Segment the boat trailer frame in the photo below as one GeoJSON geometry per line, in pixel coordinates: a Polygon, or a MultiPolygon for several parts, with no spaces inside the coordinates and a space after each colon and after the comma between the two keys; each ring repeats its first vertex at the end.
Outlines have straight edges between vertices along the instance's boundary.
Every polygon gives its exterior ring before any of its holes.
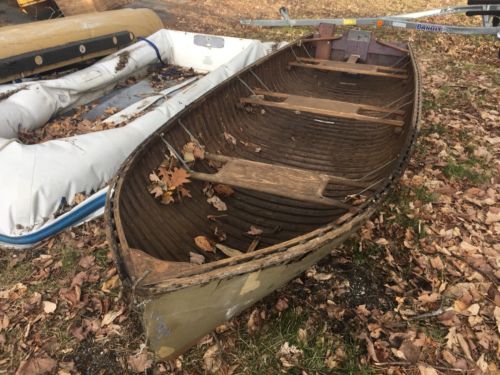
{"type": "Polygon", "coordinates": [[[281,7],[279,11],[283,19],[268,20],[262,19],[241,19],[239,24],[251,26],[278,27],[293,27],[318,26],[321,24],[330,24],[338,26],[368,26],[402,28],[412,30],[417,30],[440,33],[468,35],[493,35],[500,41],[500,1],[481,1],[469,0],[469,4],[474,3],[473,5],[458,6],[454,6],[396,15],[391,16],[360,18],[335,18],[313,19],[294,19],[290,18],[287,7],[281,7]],[[413,21],[420,18],[438,16],[450,15],[452,14],[465,14],[468,16],[482,15],[483,19],[483,27],[456,26],[413,21]]]}

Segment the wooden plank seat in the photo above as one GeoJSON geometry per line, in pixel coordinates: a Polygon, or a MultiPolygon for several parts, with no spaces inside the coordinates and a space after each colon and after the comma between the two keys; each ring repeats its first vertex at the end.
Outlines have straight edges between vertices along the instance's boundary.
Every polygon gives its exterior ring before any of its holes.
{"type": "Polygon", "coordinates": [[[290,110],[306,112],[349,119],[359,120],[364,122],[381,124],[401,127],[405,124],[401,117],[404,113],[404,111],[370,105],[353,103],[327,99],[323,99],[282,93],[272,92],[259,89],[253,89],[256,95],[246,98],[241,98],[240,102],[244,104],[260,105],[265,106],[290,110]],[[281,101],[271,100],[267,100],[266,97],[282,100],[281,101]],[[397,119],[387,118],[390,116],[397,116],[397,119]],[[380,117],[374,115],[380,113],[380,117]]]}
{"type": "Polygon", "coordinates": [[[218,183],[243,188],[298,200],[305,202],[317,203],[344,208],[350,210],[356,210],[353,206],[339,200],[322,196],[328,183],[350,186],[362,189],[367,188],[371,184],[367,181],[349,179],[319,172],[253,161],[220,155],[206,153],[206,159],[224,163],[223,167],[213,174],[198,172],[190,172],[190,177],[194,179],[214,183],[218,183]]]}
{"type": "Polygon", "coordinates": [[[407,71],[403,69],[389,67],[383,66],[339,61],[310,58],[298,57],[296,61],[289,62],[289,65],[298,67],[315,69],[329,71],[343,72],[353,74],[357,74],[403,79],[408,79],[407,71]]]}

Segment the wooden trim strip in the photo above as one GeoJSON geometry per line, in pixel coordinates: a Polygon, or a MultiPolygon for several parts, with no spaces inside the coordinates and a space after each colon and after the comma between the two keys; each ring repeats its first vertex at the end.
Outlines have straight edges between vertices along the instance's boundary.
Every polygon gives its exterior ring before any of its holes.
{"type": "MultiPolygon", "coordinates": [[[[385,113],[394,113],[390,109],[367,105],[324,99],[279,93],[269,92],[257,89],[256,94],[284,99],[286,100],[279,102],[267,100],[263,98],[259,98],[255,96],[247,98],[241,98],[240,102],[244,104],[261,105],[281,109],[305,112],[328,116],[357,120],[363,122],[373,123],[401,127],[404,125],[404,121],[360,114],[358,110],[365,110],[385,113]]],[[[401,111],[395,111],[394,114],[401,115],[405,113],[401,111]]]]}
{"type": "Polygon", "coordinates": [[[293,61],[289,62],[289,65],[298,67],[309,68],[328,71],[342,72],[354,74],[357,74],[403,79],[409,78],[405,71],[407,70],[383,66],[364,64],[356,64],[345,62],[329,60],[325,60],[310,58],[297,58],[297,61],[293,61]]]}
{"type": "Polygon", "coordinates": [[[409,50],[400,47],[387,42],[379,41],[381,40],[376,40],[377,43],[384,46],[397,50],[401,52],[407,53],[408,55],[409,51],[409,50]]]}
{"type": "Polygon", "coordinates": [[[303,38],[302,43],[318,42],[323,41],[332,41],[337,40],[342,38],[342,36],[333,36],[331,37],[323,37],[304,39],[303,38]]]}

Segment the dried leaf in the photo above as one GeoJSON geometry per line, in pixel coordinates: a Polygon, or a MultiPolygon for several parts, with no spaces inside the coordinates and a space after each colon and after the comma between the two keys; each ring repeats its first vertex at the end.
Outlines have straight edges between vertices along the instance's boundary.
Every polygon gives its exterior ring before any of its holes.
{"type": "Polygon", "coordinates": [[[470,349],[468,344],[462,334],[458,333],[456,335],[458,342],[465,356],[468,360],[473,361],[470,349]]]}
{"type": "Polygon", "coordinates": [[[496,322],[498,333],[500,333],[500,307],[496,306],[494,310],[494,315],[496,322]]]}
{"type": "Polygon", "coordinates": [[[215,195],[207,199],[208,204],[209,203],[215,208],[219,211],[227,211],[227,206],[220,198],[215,195]]]}
{"type": "Polygon", "coordinates": [[[500,208],[496,207],[491,207],[487,213],[486,216],[486,224],[492,224],[498,222],[500,222],[500,208]]]}
{"type": "Polygon", "coordinates": [[[388,245],[390,243],[386,240],[388,239],[382,238],[380,238],[376,240],[375,243],[379,245],[384,246],[388,245]]]}
{"type": "Polygon", "coordinates": [[[197,159],[201,159],[201,160],[205,158],[205,150],[204,148],[197,145],[196,146],[193,153],[194,153],[194,157],[197,159]]]}
{"type": "Polygon", "coordinates": [[[236,138],[229,133],[228,132],[224,132],[223,134],[226,141],[231,144],[236,146],[237,142],[236,138]]]}
{"type": "Polygon", "coordinates": [[[171,175],[169,186],[169,189],[174,189],[185,183],[187,183],[191,182],[189,179],[189,173],[184,169],[175,167],[171,175]]]}
{"type": "Polygon", "coordinates": [[[201,265],[202,264],[205,262],[205,257],[202,255],[197,253],[191,252],[190,253],[190,263],[201,265]]]}
{"type": "Polygon", "coordinates": [[[159,186],[153,186],[148,192],[154,196],[154,198],[158,198],[162,196],[164,192],[164,190],[159,186]]]}
{"type": "Polygon", "coordinates": [[[196,236],[194,240],[197,247],[202,250],[206,252],[210,252],[215,253],[215,248],[212,243],[207,237],[203,236],[196,236]]]}
{"type": "Polygon", "coordinates": [[[93,266],[95,261],[95,257],[91,255],[88,255],[81,258],[78,264],[82,267],[82,268],[87,269],[93,266]]]}
{"type": "Polygon", "coordinates": [[[121,309],[117,311],[115,310],[109,312],[105,314],[101,322],[101,326],[105,326],[110,324],[118,317],[123,314],[124,310],[124,308],[121,308],[121,309]]]}
{"type": "Polygon", "coordinates": [[[277,354],[277,356],[282,364],[284,368],[292,368],[298,366],[301,358],[302,358],[303,354],[302,350],[293,345],[291,345],[286,341],[280,348],[277,354]]]}
{"type": "Polygon", "coordinates": [[[0,319],[0,333],[3,330],[8,328],[9,326],[10,320],[8,316],[4,312],[3,318],[0,319]]]}
{"type": "Polygon", "coordinates": [[[173,203],[174,203],[174,199],[172,193],[172,191],[164,191],[161,197],[161,203],[167,205],[173,203]]]}
{"type": "Polygon", "coordinates": [[[404,355],[405,359],[414,364],[418,362],[420,355],[421,349],[413,344],[411,341],[405,340],[399,349],[404,355]]]}
{"type": "Polygon", "coordinates": [[[259,330],[259,329],[262,324],[262,319],[260,313],[258,309],[254,309],[250,315],[248,320],[247,323],[247,329],[250,334],[255,332],[259,330]]]}
{"type": "Polygon", "coordinates": [[[179,186],[178,188],[179,192],[183,198],[192,198],[192,197],[189,190],[183,186],[179,186]]]}
{"type": "Polygon", "coordinates": [[[152,182],[159,182],[161,181],[158,175],[154,172],[152,172],[149,176],[149,180],[152,182]]]}
{"type": "Polygon", "coordinates": [[[129,356],[127,360],[127,362],[132,370],[139,373],[143,373],[152,366],[152,360],[148,358],[148,352],[144,351],[138,354],[129,356]]]}
{"type": "Polygon", "coordinates": [[[218,345],[214,344],[204,353],[203,358],[203,369],[211,373],[217,373],[221,367],[222,363],[221,357],[218,354],[218,345]]]}
{"type": "Polygon", "coordinates": [[[15,375],[41,375],[51,373],[55,368],[58,362],[49,357],[33,357],[25,361],[22,361],[15,375]]]}
{"type": "Polygon", "coordinates": [[[189,142],[183,146],[182,155],[183,153],[183,159],[188,163],[195,161],[194,151],[195,147],[195,146],[194,142],[189,142]]]}
{"type": "Polygon", "coordinates": [[[49,301],[43,301],[43,309],[45,313],[49,314],[53,313],[56,309],[57,308],[57,304],[49,301]]]}
{"type": "Polygon", "coordinates": [[[304,345],[307,345],[308,341],[308,337],[307,330],[299,327],[297,335],[299,342],[300,342],[304,345]]]}
{"type": "Polygon", "coordinates": [[[364,339],[366,341],[368,354],[369,354],[371,359],[375,362],[379,362],[378,356],[377,355],[372,341],[368,335],[364,332],[363,331],[360,338],[364,339]]]}
{"type": "Polygon", "coordinates": [[[263,234],[263,230],[257,227],[252,225],[251,227],[250,225],[250,229],[251,230],[247,231],[247,235],[248,234],[256,236],[263,234]]]}
{"type": "Polygon", "coordinates": [[[436,257],[431,259],[430,262],[433,268],[437,269],[438,270],[442,270],[444,269],[444,265],[441,259],[441,257],[437,256],[436,257]]]}
{"type": "Polygon", "coordinates": [[[439,300],[441,296],[437,293],[429,293],[425,292],[418,297],[418,300],[424,303],[428,304],[433,303],[439,300]]]}
{"type": "Polygon", "coordinates": [[[288,300],[285,298],[279,298],[275,305],[275,307],[277,311],[282,312],[288,309],[289,305],[288,304],[288,300]]]}
{"type": "Polygon", "coordinates": [[[228,185],[222,184],[217,184],[213,186],[213,188],[216,194],[221,195],[226,197],[230,196],[234,194],[234,191],[232,187],[228,185]]]}
{"type": "Polygon", "coordinates": [[[119,275],[114,275],[109,279],[104,282],[103,283],[101,289],[102,291],[106,293],[110,293],[111,290],[114,289],[119,286],[120,282],[119,275]]]}
{"type": "Polygon", "coordinates": [[[420,375],[439,375],[437,371],[432,367],[424,364],[419,364],[418,366],[420,373],[420,375]]]}

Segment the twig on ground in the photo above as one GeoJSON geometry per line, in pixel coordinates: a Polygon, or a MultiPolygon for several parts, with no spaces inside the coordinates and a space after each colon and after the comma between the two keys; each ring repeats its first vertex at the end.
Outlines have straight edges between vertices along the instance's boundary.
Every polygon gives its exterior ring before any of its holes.
{"type": "Polygon", "coordinates": [[[436,310],[418,315],[413,317],[409,317],[408,320],[415,320],[426,319],[431,317],[435,317],[440,315],[444,313],[447,310],[444,310],[442,306],[436,310]]]}

